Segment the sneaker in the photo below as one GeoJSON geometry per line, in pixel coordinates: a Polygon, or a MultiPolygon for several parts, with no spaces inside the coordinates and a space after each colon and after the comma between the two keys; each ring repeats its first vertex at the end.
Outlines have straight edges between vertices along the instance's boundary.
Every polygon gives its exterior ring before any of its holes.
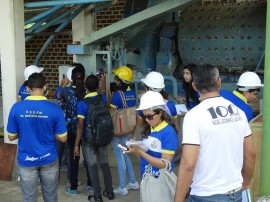
{"type": "Polygon", "coordinates": [[[88,191],[88,192],[93,193],[94,193],[94,190],[92,186],[87,185],[86,188],[88,191]]]}
{"type": "Polygon", "coordinates": [[[109,199],[109,200],[113,200],[115,197],[113,191],[112,193],[108,193],[105,191],[103,191],[103,195],[109,199]]]}
{"type": "Polygon", "coordinates": [[[103,200],[101,196],[98,197],[90,195],[89,194],[88,199],[89,201],[92,202],[103,202],[103,200]]]}
{"type": "Polygon", "coordinates": [[[65,191],[65,193],[70,195],[74,196],[78,195],[78,191],[76,190],[71,190],[70,188],[66,188],[65,191]]]}
{"type": "Polygon", "coordinates": [[[66,186],[66,188],[70,188],[71,187],[71,183],[69,181],[66,186]]]}
{"type": "Polygon", "coordinates": [[[129,182],[127,185],[127,189],[130,190],[139,190],[139,186],[138,182],[129,182]]]}
{"type": "Polygon", "coordinates": [[[122,188],[118,187],[118,188],[113,190],[114,193],[119,194],[123,196],[129,195],[128,194],[128,189],[126,188],[122,188]]]}

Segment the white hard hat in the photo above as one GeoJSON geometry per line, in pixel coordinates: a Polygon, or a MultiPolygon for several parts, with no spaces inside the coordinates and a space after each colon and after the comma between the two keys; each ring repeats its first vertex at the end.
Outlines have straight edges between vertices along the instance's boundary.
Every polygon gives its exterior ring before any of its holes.
{"type": "Polygon", "coordinates": [[[27,67],[26,67],[24,71],[24,74],[25,80],[28,80],[29,76],[33,74],[34,73],[39,73],[43,71],[44,69],[45,68],[34,66],[36,65],[31,65],[27,67]]]}
{"type": "Polygon", "coordinates": [[[164,78],[161,73],[153,71],[149,73],[148,73],[146,77],[141,79],[142,82],[152,90],[158,92],[160,92],[165,86],[164,82],[164,78]]]}
{"type": "Polygon", "coordinates": [[[68,80],[72,82],[72,71],[75,67],[74,65],[73,67],[69,67],[67,71],[67,76],[68,80]]]}
{"type": "Polygon", "coordinates": [[[256,89],[264,86],[261,82],[261,80],[257,74],[253,72],[244,72],[240,77],[237,84],[239,90],[244,91],[246,91],[252,89],[256,89]]]}
{"type": "Polygon", "coordinates": [[[149,109],[154,107],[158,107],[163,108],[163,107],[165,104],[164,100],[161,94],[157,92],[151,91],[147,91],[147,92],[143,94],[140,100],[140,104],[138,108],[135,110],[142,110],[149,109]]]}

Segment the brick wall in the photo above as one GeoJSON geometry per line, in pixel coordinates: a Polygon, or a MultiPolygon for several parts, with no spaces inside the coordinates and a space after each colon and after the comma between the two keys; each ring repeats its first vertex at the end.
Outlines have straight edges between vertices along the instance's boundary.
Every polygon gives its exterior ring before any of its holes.
{"type": "MultiPolygon", "coordinates": [[[[40,61],[39,66],[44,67],[43,73],[48,83],[48,88],[53,91],[57,88],[59,84],[58,77],[58,67],[62,65],[67,65],[72,64],[73,60],[73,55],[68,55],[66,50],[68,44],[72,44],[72,35],[66,35],[62,36],[60,35],[55,37],[55,38],[45,51],[40,61]]],[[[124,14],[125,0],[119,0],[117,5],[108,8],[101,11],[97,12],[97,29],[100,29],[118,21],[122,19],[124,14]]],[[[35,36],[34,38],[25,44],[26,52],[26,66],[30,65],[34,63],[39,52],[42,47],[48,38],[48,36],[35,36]]],[[[71,31],[71,24],[65,31],[71,31]]],[[[2,88],[0,85],[0,95],[2,95],[2,88]]],[[[33,0],[25,0],[25,2],[30,2],[33,0]]],[[[45,30],[48,31],[53,31],[51,30],[45,30]]]]}
{"type": "MultiPolygon", "coordinates": [[[[65,36],[58,35],[60,36],[56,36],[56,37],[48,47],[42,57],[40,61],[39,66],[44,67],[44,69],[43,73],[48,83],[48,87],[50,90],[54,90],[58,87],[59,83],[58,78],[58,66],[72,64],[73,60],[72,54],[71,56],[66,53],[67,45],[72,43],[72,36],[70,35],[63,35],[65,36]]],[[[27,66],[33,64],[40,50],[46,41],[48,37],[49,36],[37,36],[30,41],[26,43],[26,62],[27,66]]]]}
{"type": "Polygon", "coordinates": [[[117,5],[104,9],[101,11],[97,12],[97,29],[100,29],[107,26],[119,21],[123,19],[124,13],[125,4],[125,0],[118,0],[118,1],[117,5]]]}
{"type": "MultiPolygon", "coordinates": [[[[59,83],[58,78],[58,66],[63,65],[70,65],[73,61],[73,56],[66,53],[67,45],[72,43],[72,36],[68,35],[62,36],[60,35],[55,38],[50,45],[46,50],[42,58],[41,58],[39,66],[45,67],[43,73],[46,78],[50,90],[55,90],[58,86],[59,83]]],[[[124,8],[125,4],[125,0],[119,0],[118,4],[112,7],[103,10],[97,13],[97,28],[100,29],[118,21],[123,19],[124,8]]],[[[33,64],[36,58],[39,51],[47,40],[48,36],[37,36],[27,43],[26,44],[26,64],[28,65],[33,64]]],[[[71,30],[71,27],[65,30],[66,31],[71,30]]]]}

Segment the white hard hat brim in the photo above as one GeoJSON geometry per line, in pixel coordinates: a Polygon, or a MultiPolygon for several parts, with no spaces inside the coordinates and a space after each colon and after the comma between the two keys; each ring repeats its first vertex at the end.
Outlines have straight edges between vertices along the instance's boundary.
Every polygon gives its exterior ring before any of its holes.
{"type": "MultiPolygon", "coordinates": [[[[142,82],[147,86],[153,88],[157,88],[153,86],[147,82],[146,78],[142,78],[141,81],[142,82]]],[[[165,84],[164,84],[159,88],[162,89],[165,87],[165,84]]]]}
{"type": "Polygon", "coordinates": [[[153,109],[151,108],[159,109],[157,108],[162,109],[163,109],[163,107],[165,103],[164,104],[155,106],[147,107],[139,107],[136,109],[134,110],[141,111],[139,110],[143,111],[141,110],[153,109]]]}

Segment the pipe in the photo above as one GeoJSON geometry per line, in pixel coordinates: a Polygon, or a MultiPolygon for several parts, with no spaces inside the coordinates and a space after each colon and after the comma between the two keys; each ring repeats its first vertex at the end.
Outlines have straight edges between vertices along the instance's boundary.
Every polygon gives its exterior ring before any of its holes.
{"type": "Polygon", "coordinates": [[[87,15],[94,13],[109,7],[113,5],[112,2],[108,2],[99,6],[97,6],[88,11],[86,14],[87,15]]]}
{"type": "MultiPolygon", "coordinates": [[[[56,22],[58,22],[63,19],[71,13],[74,12],[74,9],[72,9],[77,6],[73,6],[73,8],[68,10],[63,13],[49,22],[35,30],[34,33],[40,32],[46,29],[51,26],[55,25],[56,22]]],[[[28,36],[25,38],[25,42],[26,42],[30,41],[33,37],[34,36],[28,36]]]]}
{"type": "Polygon", "coordinates": [[[29,19],[24,22],[24,25],[26,25],[30,23],[35,22],[40,19],[49,15],[51,15],[58,11],[65,6],[56,6],[39,14],[29,19]]]}
{"type": "Polygon", "coordinates": [[[26,33],[25,36],[44,36],[59,35],[72,35],[72,31],[66,31],[64,32],[40,32],[34,33],[36,32],[30,33],[26,33]]]}
{"type": "Polygon", "coordinates": [[[164,80],[168,80],[172,82],[173,86],[173,96],[176,98],[178,95],[177,84],[177,80],[172,76],[163,76],[164,78],[164,80]]]}
{"type": "Polygon", "coordinates": [[[262,196],[270,196],[270,163],[270,129],[269,125],[270,117],[270,101],[269,103],[270,97],[270,4],[268,1],[266,11],[266,27],[265,48],[265,59],[264,78],[264,82],[263,103],[263,120],[262,125],[263,127],[261,145],[261,155],[260,176],[260,188],[259,195],[262,196]]]}
{"type": "MultiPolygon", "coordinates": [[[[65,22],[58,27],[55,31],[55,32],[59,32],[63,30],[79,13],[89,5],[87,4],[82,4],[84,5],[79,5],[77,9],[72,15],[67,18],[65,22]]],[[[35,61],[35,65],[37,65],[37,67],[39,63],[41,59],[41,58],[49,45],[54,39],[57,36],[53,35],[51,36],[50,36],[44,44],[40,51],[39,52],[35,61]]]]}
{"type": "Polygon", "coordinates": [[[25,31],[25,33],[30,33],[36,29],[40,26],[45,22],[49,20],[53,14],[54,14],[59,10],[55,10],[55,11],[49,14],[43,18],[38,22],[35,23],[35,24],[25,31]]]}
{"type": "Polygon", "coordinates": [[[265,53],[263,53],[256,68],[255,72],[257,72],[259,69],[265,55],[265,53]]]}
{"type": "Polygon", "coordinates": [[[63,6],[71,4],[79,4],[92,3],[107,2],[111,0],[66,0],[64,1],[47,1],[33,2],[29,2],[24,4],[24,7],[29,8],[41,7],[52,6],[57,6],[61,5],[63,6]]]}
{"type": "Polygon", "coordinates": [[[118,0],[111,0],[110,2],[103,4],[99,6],[97,6],[93,8],[89,11],[86,13],[86,15],[94,13],[109,7],[111,6],[115,6],[118,2],[118,0]]]}

